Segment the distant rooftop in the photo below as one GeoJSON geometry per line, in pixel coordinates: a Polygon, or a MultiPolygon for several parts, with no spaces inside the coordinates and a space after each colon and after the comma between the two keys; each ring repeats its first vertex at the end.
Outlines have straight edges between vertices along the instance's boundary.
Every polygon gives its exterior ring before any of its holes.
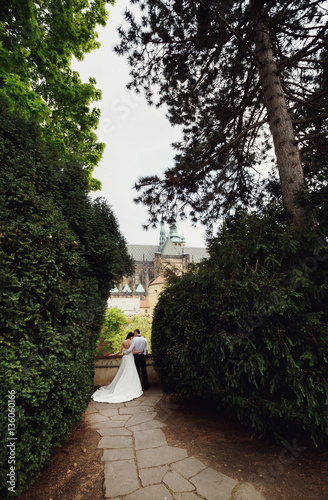
{"type": "Polygon", "coordinates": [[[160,275],[155,279],[156,280],[151,281],[150,285],[160,284],[165,283],[166,280],[164,276],[160,275]]]}
{"type": "Polygon", "coordinates": [[[180,237],[177,230],[176,222],[174,221],[170,226],[169,230],[166,235],[164,223],[161,223],[159,241],[159,245],[127,245],[128,251],[135,261],[139,262],[146,261],[153,262],[154,260],[155,253],[159,253],[163,256],[186,255],[187,253],[190,257],[190,262],[198,263],[208,257],[207,248],[189,247],[185,246],[185,240],[184,236],[180,237]]]}
{"type": "Polygon", "coordinates": [[[154,254],[159,251],[159,249],[158,245],[127,245],[128,251],[133,258],[137,261],[153,261],[154,257],[154,254]]]}

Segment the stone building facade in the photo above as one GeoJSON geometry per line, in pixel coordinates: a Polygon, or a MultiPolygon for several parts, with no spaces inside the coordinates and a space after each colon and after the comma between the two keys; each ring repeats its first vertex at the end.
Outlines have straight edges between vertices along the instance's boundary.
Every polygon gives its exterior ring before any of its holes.
{"type": "Polygon", "coordinates": [[[207,253],[206,248],[187,247],[184,236],[179,236],[175,222],[170,225],[168,233],[166,233],[164,224],[162,222],[160,232],[159,245],[127,245],[128,251],[135,261],[135,271],[132,276],[124,277],[120,284],[111,291],[111,297],[140,297],[140,300],[149,300],[149,287],[152,282],[161,276],[165,267],[169,266],[180,273],[186,272],[187,268],[190,263],[199,263],[207,257],[207,253]]]}

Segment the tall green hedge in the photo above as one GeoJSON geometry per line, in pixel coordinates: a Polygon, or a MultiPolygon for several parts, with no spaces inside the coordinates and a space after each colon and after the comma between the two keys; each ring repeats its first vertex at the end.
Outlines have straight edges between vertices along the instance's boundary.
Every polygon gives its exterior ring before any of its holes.
{"type": "Polygon", "coordinates": [[[0,101],[0,293],[0,391],[0,431],[1,439],[0,498],[12,496],[8,490],[9,454],[8,437],[15,436],[15,495],[19,494],[41,470],[48,459],[52,449],[66,438],[85,410],[93,390],[94,358],[105,306],[113,282],[131,271],[133,266],[115,218],[107,204],[101,198],[92,203],[88,196],[88,182],[81,166],[73,159],[68,163],[62,163],[55,144],[45,143],[38,125],[19,116],[9,114],[5,101],[0,101]],[[15,427],[8,426],[8,400],[12,411],[13,403],[15,397],[15,427]]]}
{"type": "Polygon", "coordinates": [[[218,400],[218,405],[227,409],[258,432],[275,432],[281,435],[292,429],[301,430],[316,440],[327,437],[328,429],[328,248],[319,230],[308,229],[304,236],[292,234],[279,211],[268,209],[265,213],[252,215],[240,214],[228,220],[209,248],[210,257],[206,262],[192,267],[190,271],[181,277],[171,275],[167,287],[160,297],[153,317],[152,342],[155,367],[165,390],[170,393],[189,394],[206,394],[218,400]]]}

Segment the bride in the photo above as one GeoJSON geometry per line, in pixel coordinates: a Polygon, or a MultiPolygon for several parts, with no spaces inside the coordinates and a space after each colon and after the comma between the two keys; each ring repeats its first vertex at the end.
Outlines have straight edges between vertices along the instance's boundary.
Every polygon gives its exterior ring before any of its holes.
{"type": "MultiPolygon", "coordinates": [[[[135,364],[133,355],[143,351],[136,351],[134,348],[133,351],[127,355],[123,355],[120,366],[113,380],[109,385],[101,387],[92,395],[92,399],[97,402],[114,403],[120,403],[130,401],[141,396],[143,393],[139,376],[135,364]]],[[[131,345],[134,334],[130,331],[126,338],[122,343],[120,351],[109,356],[114,356],[118,354],[122,354],[123,350],[128,349],[131,345]]]]}

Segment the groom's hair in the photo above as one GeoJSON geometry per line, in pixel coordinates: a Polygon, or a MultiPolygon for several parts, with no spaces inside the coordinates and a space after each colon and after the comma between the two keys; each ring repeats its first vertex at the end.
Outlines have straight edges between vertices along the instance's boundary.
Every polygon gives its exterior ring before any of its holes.
{"type": "Polygon", "coordinates": [[[140,330],[139,329],[135,329],[134,332],[135,332],[138,334],[136,335],[140,335],[140,330]]]}

